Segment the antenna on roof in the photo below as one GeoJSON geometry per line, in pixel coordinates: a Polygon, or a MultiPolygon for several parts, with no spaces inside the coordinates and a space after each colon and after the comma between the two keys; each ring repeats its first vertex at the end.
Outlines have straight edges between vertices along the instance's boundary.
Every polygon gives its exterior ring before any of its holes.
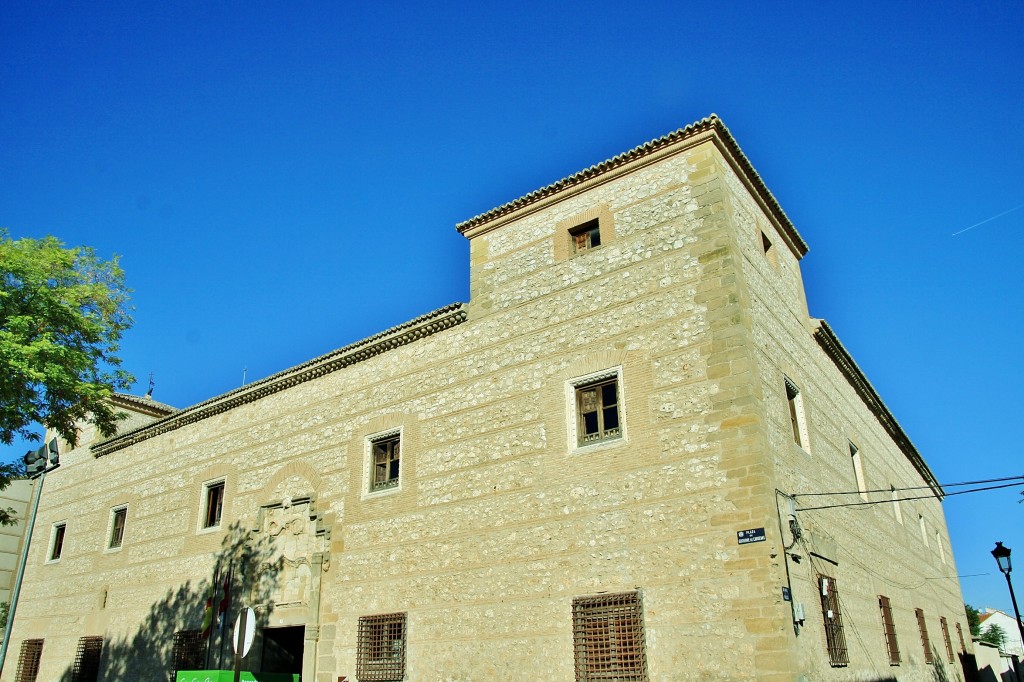
{"type": "Polygon", "coordinates": [[[246,383],[247,367],[244,367],[243,370],[242,384],[243,388],[246,383]]]}
{"type": "Polygon", "coordinates": [[[155,388],[154,375],[151,371],[149,379],[149,384],[147,392],[145,395],[146,398],[152,399],[152,395],[155,388]]]}

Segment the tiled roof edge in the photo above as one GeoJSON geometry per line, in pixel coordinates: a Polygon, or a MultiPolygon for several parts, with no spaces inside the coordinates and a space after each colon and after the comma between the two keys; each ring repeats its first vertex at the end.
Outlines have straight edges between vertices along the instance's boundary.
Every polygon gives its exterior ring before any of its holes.
{"type": "Polygon", "coordinates": [[[856,363],[825,320],[819,318],[814,334],[816,341],[841,372],[882,425],[940,499],[946,494],[921,455],[856,363]]]}
{"type": "Polygon", "coordinates": [[[171,414],[164,418],[91,446],[94,457],[99,457],[125,448],[158,435],[163,434],[252,402],[280,391],[319,377],[460,324],[468,319],[466,304],[454,303],[281,372],[171,414]]]}
{"type": "Polygon", "coordinates": [[[714,131],[725,145],[751,183],[756,192],[779,223],[796,255],[800,258],[807,253],[808,247],[776,199],[748,159],[726,126],[715,113],[705,118],[590,167],[460,223],[455,228],[461,233],[527,207],[544,199],[648,156],[701,133],[714,131]]]}
{"type": "Polygon", "coordinates": [[[152,398],[135,396],[123,393],[114,393],[112,400],[115,404],[154,416],[165,416],[177,411],[175,407],[153,400],[152,398]]]}

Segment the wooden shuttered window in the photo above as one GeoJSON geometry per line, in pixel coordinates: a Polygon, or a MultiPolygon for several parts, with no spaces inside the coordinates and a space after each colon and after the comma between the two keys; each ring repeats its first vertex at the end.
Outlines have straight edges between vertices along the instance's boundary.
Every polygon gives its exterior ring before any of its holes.
{"type": "Polygon", "coordinates": [[[918,624],[922,646],[924,651],[924,659],[926,664],[934,664],[934,659],[927,630],[926,622],[923,610],[918,608],[915,613],[918,624]]]}
{"type": "Polygon", "coordinates": [[[630,592],[577,598],[573,602],[573,638],[576,682],[604,681],[627,682],[648,682],[644,625],[639,592],[630,592]]]}
{"type": "Polygon", "coordinates": [[[961,625],[958,621],[955,625],[959,641],[960,647],[960,652],[966,652],[966,648],[961,625]]]}
{"type": "Polygon", "coordinates": [[[889,599],[885,596],[879,595],[879,605],[888,656],[890,665],[899,665],[901,662],[901,656],[890,603],[889,599]]]}
{"type": "Polygon", "coordinates": [[[948,627],[947,621],[945,617],[940,617],[940,624],[947,655],[947,660],[949,663],[953,663],[955,659],[948,627]]]}
{"type": "Polygon", "coordinates": [[[371,487],[371,492],[399,486],[400,474],[401,439],[399,433],[371,441],[371,447],[373,459],[373,469],[371,487]]]}
{"type": "Polygon", "coordinates": [[[576,387],[578,444],[581,446],[622,437],[618,384],[618,378],[576,387]]]}
{"type": "Polygon", "coordinates": [[[44,640],[42,639],[29,639],[23,641],[21,647],[19,656],[15,682],[36,682],[39,671],[44,640]]]}
{"type": "Polygon", "coordinates": [[[840,604],[835,578],[819,574],[818,582],[825,632],[826,642],[830,663],[834,667],[841,667],[849,664],[849,658],[842,620],[840,604]]]}

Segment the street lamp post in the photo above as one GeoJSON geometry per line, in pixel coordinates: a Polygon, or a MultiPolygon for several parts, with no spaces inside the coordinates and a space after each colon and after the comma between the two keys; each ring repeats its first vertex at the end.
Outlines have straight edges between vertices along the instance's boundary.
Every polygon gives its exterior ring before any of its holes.
{"type": "Polygon", "coordinates": [[[995,548],[991,553],[996,560],[1000,570],[1005,576],[1008,586],[1014,610],[1015,618],[1022,643],[1024,643],[1024,625],[1022,625],[1020,616],[1010,576],[1012,569],[1011,558],[1011,550],[1003,546],[1002,542],[997,542],[995,548]]]}

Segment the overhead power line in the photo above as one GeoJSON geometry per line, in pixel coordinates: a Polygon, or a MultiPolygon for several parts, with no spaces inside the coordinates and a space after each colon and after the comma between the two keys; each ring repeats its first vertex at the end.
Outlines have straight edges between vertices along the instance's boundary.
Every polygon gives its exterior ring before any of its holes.
{"type": "MultiPolygon", "coordinates": [[[[844,503],[811,507],[799,507],[794,511],[808,511],[847,507],[858,507],[875,505],[880,504],[890,504],[903,501],[908,501],[934,498],[934,495],[921,495],[923,496],[905,497],[900,497],[893,499],[844,503]]],[[[951,492],[946,494],[946,497],[1011,487],[1024,485],[1024,481],[1018,482],[951,492]]],[[[887,491],[875,491],[878,492],[889,492],[887,491]]],[[[1024,477],[1013,477],[1019,479],[1024,477]]]]}
{"type": "MultiPolygon", "coordinates": [[[[887,493],[893,491],[899,492],[915,490],[930,489],[933,487],[926,485],[924,486],[906,487],[882,489],[823,492],[795,493],[794,497],[822,496],[862,494],[867,493],[887,493]]],[[[1024,484],[1024,475],[1008,477],[943,484],[939,484],[942,489],[962,486],[977,485],[1010,481],[1020,481],[1024,484]]],[[[948,493],[951,495],[956,493],[948,493]]]]}

